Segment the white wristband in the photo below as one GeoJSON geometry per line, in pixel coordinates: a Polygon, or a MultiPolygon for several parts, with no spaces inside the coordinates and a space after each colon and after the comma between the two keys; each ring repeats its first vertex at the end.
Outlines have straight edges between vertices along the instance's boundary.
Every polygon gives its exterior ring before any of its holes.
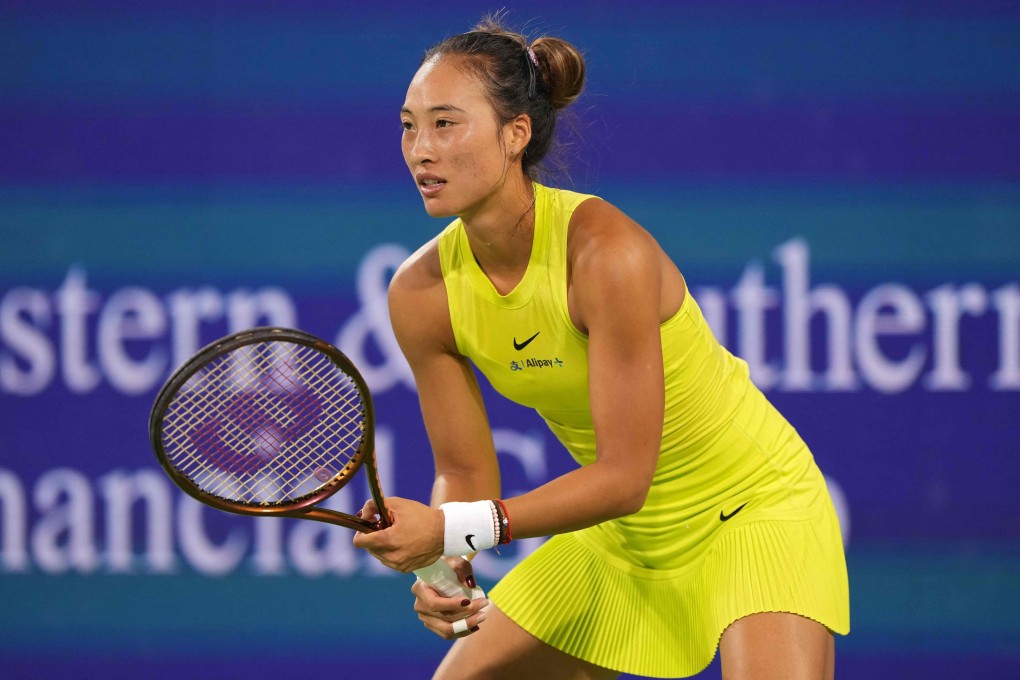
{"type": "Polygon", "coordinates": [[[443,503],[440,507],[445,517],[444,542],[444,556],[458,556],[494,547],[496,540],[493,522],[493,513],[491,501],[477,501],[475,502],[453,502],[443,503]]]}

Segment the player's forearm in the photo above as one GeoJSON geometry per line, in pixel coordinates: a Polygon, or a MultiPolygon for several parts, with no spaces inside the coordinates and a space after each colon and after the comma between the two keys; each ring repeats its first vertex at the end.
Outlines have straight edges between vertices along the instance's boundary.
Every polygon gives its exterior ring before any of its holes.
{"type": "Polygon", "coordinates": [[[652,480],[627,469],[600,462],[596,462],[571,471],[521,496],[505,501],[511,520],[511,530],[514,539],[557,534],[576,530],[637,512],[643,506],[652,480]]]}
{"type": "Polygon", "coordinates": [[[433,486],[431,500],[431,505],[436,508],[443,503],[454,501],[469,501],[495,499],[500,497],[500,480],[498,471],[475,471],[471,472],[441,471],[436,476],[433,486]]]}

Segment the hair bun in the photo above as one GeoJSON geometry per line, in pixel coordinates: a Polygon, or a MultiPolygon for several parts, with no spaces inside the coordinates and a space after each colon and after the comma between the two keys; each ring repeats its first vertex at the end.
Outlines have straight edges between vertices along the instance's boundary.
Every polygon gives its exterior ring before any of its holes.
{"type": "Polygon", "coordinates": [[[585,64],[584,57],[574,45],[559,38],[546,36],[535,39],[531,46],[539,62],[538,72],[549,94],[550,101],[556,110],[565,108],[578,98],[583,90],[585,82],[585,64]]]}

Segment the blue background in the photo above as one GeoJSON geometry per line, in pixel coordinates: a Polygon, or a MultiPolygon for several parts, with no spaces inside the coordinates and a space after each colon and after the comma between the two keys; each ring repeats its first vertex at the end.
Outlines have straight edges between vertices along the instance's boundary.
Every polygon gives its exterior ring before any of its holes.
{"type": "MultiPolygon", "coordinates": [[[[421,628],[411,609],[408,578],[383,571],[349,547],[350,533],[301,522],[223,517],[191,508],[161,476],[146,439],[147,411],[163,378],[194,348],[241,326],[271,322],[297,326],[336,342],[364,367],[376,397],[385,490],[425,500],[433,472],[413,390],[388,334],[382,295],[392,267],[444,225],[426,216],[400,156],[398,108],[424,49],[497,7],[477,3],[193,2],[8,2],[0,4],[0,675],[7,677],[277,677],[283,673],[328,672],[338,677],[427,677],[447,645],[421,628]]],[[[1020,512],[1016,509],[1020,405],[1020,4],[1014,2],[722,2],[507,2],[511,24],[568,38],[587,53],[589,83],[567,135],[569,175],[557,184],[605,196],[647,227],[680,265],[721,340],[750,361],[757,381],[806,438],[838,498],[850,573],[853,632],[837,641],[837,678],[1020,677],[1020,512]]],[[[572,465],[537,418],[486,393],[511,496],[572,465]]],[[[478,565],[486,587],[530,548],[532,541],[478,565]]],[[[335,500],[348,508],[366,495],[356,487],[335,500]]]]}

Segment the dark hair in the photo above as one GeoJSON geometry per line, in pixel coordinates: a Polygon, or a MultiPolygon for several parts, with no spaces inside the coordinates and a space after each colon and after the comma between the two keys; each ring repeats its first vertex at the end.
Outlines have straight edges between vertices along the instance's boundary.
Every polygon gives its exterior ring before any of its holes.
{"type": "Polygon", "coordinates": [[[535,39],[530,45],[527,36],[505,29],[498,14],[484,18],[472,31],[448,38],[428,49],[422,60],[422,64],[434,58],[450,55],[462,57],[463,66],[480,80],[496,113],[499,125],[504,125],[522,113],[530,116],[532,136],[522,158],[523,171],[534,178],[533,171],[543,169],[539,164],[545,159],[553,145],[559,112],[573,102],[583,91],[585,79],[585,64],[583,56],[575,46],[560,38],[545,36],[535,39]]]}

